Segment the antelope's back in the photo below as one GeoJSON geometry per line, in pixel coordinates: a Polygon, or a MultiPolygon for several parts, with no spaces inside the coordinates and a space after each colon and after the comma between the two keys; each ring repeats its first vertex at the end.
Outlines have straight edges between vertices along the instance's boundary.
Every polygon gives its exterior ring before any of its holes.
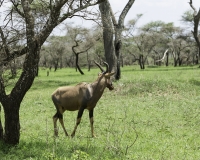
{"type": "Polygon", "coordinates": [[[72,111],[78,110],[80,107],[82,103],[84,95],[83,96],[84,92],[83,91],[85,87],[84,83],[79,83],[78,85],[74,86],[65,86],[57,88],[52,94],[52,98],[55,104],[55,100],[58,106],[62,107],[63,111],[67,110],[72,111]]]}

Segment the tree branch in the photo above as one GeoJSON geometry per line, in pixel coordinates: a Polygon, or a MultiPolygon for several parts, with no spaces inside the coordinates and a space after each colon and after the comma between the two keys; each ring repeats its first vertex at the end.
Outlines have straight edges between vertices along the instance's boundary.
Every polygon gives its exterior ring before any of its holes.
{"type": "Polygon", "coordinates": [[[71,13],[68,9],[68,11],[65,15],[64,13],[63,16],[59,18],[58,22],[59,24],[63,22],[64,20],[68,18],[72,18],[74,14],[80,11],[85,9],[90,6],[93,6],[100,3],[104,2],[106,0],[99,0],[96,2],[91,3],[91,0],[90,0],[86,3],[84,4],[86,5],[82,5],[75,9],[72,8],[71,13]]]}
{"type": "Polygon", "coordinates": [[[0,28],[0,33],[3,44],[4,51],[6,52],[7,58],[10,54],[10,52],[6,41],[6,37],[5,37],[1,27],[0,28]]]}
{"type": "Polygon", "coordinates": [[[16,12],[24,18],[24,16],[25,18],[24,13],[21,12],[19,8],[18,10],[19,2],[18,4],[19,1],[16,2],[16,0],[11,0],[11,2],[13,5],[16,12]]]}
{"type": "Polygon", "coordinates": [[[194,16],[196,16],[197,12],[196,8],[193,6],[192,1],[192,0],[189,1],[191,2],[188,2],[193,10],[194,10],[194,16]]]}
{"type": "Polygon", "coordinates": [[[155,60],[157,61],[155,62],[164,61],[167,51],[168,53],[168,48],[164,53],[163,57],[159,60],[155,60]]]}
{"type": "Polygon", "coordinates": [[[27,53],[28,51],[28,47],[24,47],[22,50],[18,51],[14,51],[8,56],[6,57],[8,58],[3,59],[0,63],[0,67],[7,65],[8,63],[16,58],[21,56],[27,53]]]}
{"type": "Polygon", "coordinates": [[[135,1],[136,0],[129,0],[128,3],[127,3],[119,17],[118,24],[118,25],[123,26],[124,24],[124,20],[128,12],[135,1]]]}
{"type": "Polygon", "coordinates": [[[117,21],[114,15],[114,13],[110,4],[108,0],[105,1],[107,1],[110,12],[112,20],[114,26],[117,26],[117,21]]]}

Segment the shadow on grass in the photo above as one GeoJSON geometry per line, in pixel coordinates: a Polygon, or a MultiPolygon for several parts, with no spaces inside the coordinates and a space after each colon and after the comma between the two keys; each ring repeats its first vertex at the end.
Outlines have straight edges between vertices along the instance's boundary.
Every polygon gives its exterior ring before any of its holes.
{"type": "Polygon", "coordinates": [[[57,140],[53,142],[46,142],[37,140],[29,141],[27,142],[22,140],[19,145],[13,146],[12,147],[1,142],[0,143],[0,154],[1,160],[14,159],[64,159],[73,159],[76,157],[86,159],[91,155],[96,153],[93,151],[98,151],[98,148],[95,146],[89,146],[81,144],[68,144],[57,141],[57,140]]]}
{"type": "Polygon", "coordinates": [[[40,159],[53,159],[57,157],[61,157],[59,156],[61,153],[65,153],[65,157],[68,158],[72,157],[71,156],[71,153],[66,153],[66,149],[64,147],[58,148],[56,150],[56,144],[52,144],[52,143],[49,144],[45,142],[35,140],[30,142],[21,141],[20,144],[13,147],[12,145],[12,147],[1,142],[0,147],[0,155],[2,160],[7,159],[29,159],[33,158],[40,159]]]}
{"type": "Polygon", "coordinates": [[[190,82],[190,83],[197,86],[200,86],[200,81],[193,79],[192,79],[188,81],[190,82]]]}

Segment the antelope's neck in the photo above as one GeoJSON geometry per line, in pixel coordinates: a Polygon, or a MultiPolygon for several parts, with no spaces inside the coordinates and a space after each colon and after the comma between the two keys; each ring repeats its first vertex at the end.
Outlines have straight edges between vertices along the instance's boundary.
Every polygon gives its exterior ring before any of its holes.
{"type": "Polygon", "coordinates": [[[99,93],[103,93],[104,90],[106,86],[105,78],[103,77],[101,77],[99,78],[91,84],[91,86],[93,90],[94,94],[97,94],[95,92],[99,93]]]}
{"type": "Polygon", "coordinates": [[[105,80],[104,78],[100,78],[99,80],[99,77],[96,81],[91,84],[90,84],[92,95],[91,100],[90,98],[90,103],[96,104],[97,102],[101,97],[103,93],[106,86],[105,84],[105,80]]]}

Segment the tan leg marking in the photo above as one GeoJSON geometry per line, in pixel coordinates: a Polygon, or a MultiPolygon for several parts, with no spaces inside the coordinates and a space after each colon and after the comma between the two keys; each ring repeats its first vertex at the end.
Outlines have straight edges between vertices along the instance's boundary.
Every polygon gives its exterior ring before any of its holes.
{"type": "Polygon", "coordinates": [[[64,124],[63,119],[59,119],[59,123],[60,122],[62,127],[64,131],[66,136],[68,136],[68,134],[65,128],[64,124]]]}
{"type": "Polygon", "coordinates": [[[73,131],[71,135],[71,137],[74,137],[75,135],[76,130],[81,121],[81,118],[78,118],[76,122],[76,124],[73,131]]]}
{"type": "Polygon", "coordinates": [[[53,118],[54,128],[54,136],[58,136],[58,132],[57,123],[58,118],[53,118]]]}

